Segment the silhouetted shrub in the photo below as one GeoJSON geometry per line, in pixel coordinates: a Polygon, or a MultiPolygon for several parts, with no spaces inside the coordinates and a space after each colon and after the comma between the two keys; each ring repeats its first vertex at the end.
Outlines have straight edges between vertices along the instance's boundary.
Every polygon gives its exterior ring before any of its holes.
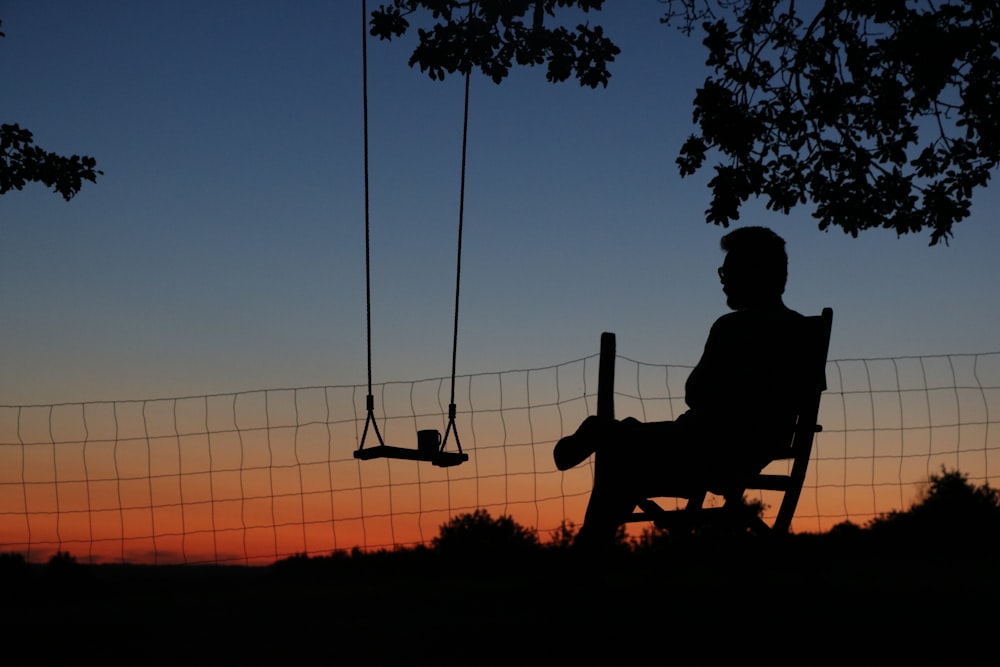
{"type": "Polygon", "coordinates": [[[45,569],[46,580],[55,585],[64,592],[80,592],[86,589],[86,585],[91,581],[93,572],[90,568],[83,564],[78,562],[76,558],[68,552],[58,551],[49,560],[45,569]]]}
{"type": "Polygon", "coordinates": [[[271,570],[277,573],[286,575],[293,574],[310,573],[314,571],[319,558],[313,558],[305,553],[296,553],[288,557],[275,561],[271,566],[271,570]]]}
{"type": "Polygon", "coordinates": [[[846,520],[833,526],[828,533],[830,537],[836,540],[844,542],[853,542],[863,538],[865,532],[865,528],[849,520],[846,520]]]}
{"type": "Polygon", "coordinates": [[[29,570],[29,566],[23,554],[14,552],[0,552],[0,578],[5,579],[9,577],[12,578],[22,576],[29,570]]]}
{"type": "Polygon", "coordinates": [[[870,522],[869,526],[874,536],[907,544],[918,542],[938,550],[975,549],[1000,546],[1000,490],[991,488],[987,482],[979,487],[970,483],[966,474],[942,468],[942,473],[931,476],[929,486],[907,511],[894,511],[881,515],[870,522]]]}
{"type": "Polygon", "coordinates": [[[569,549],[572,545],[578,531],[574,523],[563,520],[558,528],[550,533],[550,541],[545,545],[551,548],[561,550],[569,549]]]}
{"type": "Polygon", "coordinates": [[[76,571],[81,567],[74,556],[68,552],[58,551],[48,560],[48,567],[50,572],[67,572],[76,571]]]}
{"type": "Polygon", "coordinates": [[[643,526],[639,534],[630,540],[630,545],[633,550],[637,552],[648,551],[655,551],[667,546],[671,543],[669,532],[650,523],[649,525],[643,526]]]}
{"type": "Polygon", "coordinates": [[[503,515],[495,519],[485,509],[479,509],[474,512],[457,515],[441,526],[439,535],[432,539],[432,547],[441,554],[450,555],[474,555],[478,557],[502,557],[532,552],[538,549],[540,545],[536,532],[521,526],[509,516],[503,515]]]}

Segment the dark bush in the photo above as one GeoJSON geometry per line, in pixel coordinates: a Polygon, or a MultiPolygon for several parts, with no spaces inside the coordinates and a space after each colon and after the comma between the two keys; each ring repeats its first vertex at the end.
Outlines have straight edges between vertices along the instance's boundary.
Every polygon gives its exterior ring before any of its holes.
{"type": "Polygon", "coordinates": [[[486,509],[479,509],[474,512],[457,515],[441,526],[439,535],[432,540],[433,549],[444,555],[464,555],[491,558],[525,554],[536,551],[540,545],[536,532],[521,526],[509,516],[503,515],[494,519],[486,509]]]}
{"type": "Polygon", "coordinates": [[[929,486],[908,510],[891,512],[878,516],[869,523],[872,535],[905,544],[919,543],[936,551],[951,551],[968,550],[971,556],[979,550],[1000,546],[1000,490],[991,488],[988,483],[978,486],[971,484],[966,474],[942,468],[941,473],[930,477],[929,486]]]}

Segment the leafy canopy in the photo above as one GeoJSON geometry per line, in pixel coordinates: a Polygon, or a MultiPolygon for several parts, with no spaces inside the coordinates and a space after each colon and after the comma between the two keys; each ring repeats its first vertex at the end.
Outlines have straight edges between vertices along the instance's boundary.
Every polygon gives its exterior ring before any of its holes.
{"type": "Polygon", "coordinates": [[[62,196],[68,202],[81,188],[84,180],[95,182],[97,175],[104,173],[96,169],[96,160],[92,157],[75,155],[68,157],[44,150],[34,144],[32,133],[16,124],[0,124],[0,196],[13,189],[20,190],[29,182],[40,182],[62,196]]]}
{"type": "Polygon", "coordinates": [[[881,226],[901,234],[929,229],[931,246],[950,237],[953,225],[969,216],[974,188],[986,185],[1000,157],[1000,30],[996,0],[935,3],[922,0],[827,0],[822,3],[798,3],[793,0],[749,0],[739,3],[734,18],[707,18],[703,24],[709,65],[715,71],[695,93],[694,119],[701,129],[684,143],[677,161],[683,176],[701,168],[713,148],[726,157],[715,169],[708,220],[723,225],[739,217],[739,206],[752,195],[765,197],[769,209],[784,211],[811,200],[821,229],[837,225],[855,237],[862,230],[881,226]]]}
{"type": "Polygon", "coordinates": [[[584,86],[606,86],[611,75],[606,66],[621,52],[603,33],[603,28],[580,24],[572,31],[564,27],[549,28],[545,26],[545,16],[554,17],[557,9],[578,8],[585,12],[601,9],[604,0],[490,0],[475,2],[455,0],[396,0],[372,12],[371,35],[387,40],[403,35],[409,27],[406,16],[419,11],[429,12],[435,23],[430,30],[418,29],[419,42],[409,61],[410,67],[417,65],[433,79],[442,80],[446,74],[467,73],[476,67],[498,84],[509,74],[512,65],[547,65],[547,80],[560,83],[574,76],[584,86]]]}
{"type": "MultiPolygon", "coordinates": [[[[93,157],[74,155],[68,158],[45,150],[34,144],[32,133],[16,124],[2,123],[0,127],[0,196],[12,190],[21,190],[28,182],[39,182],[52,189],[68,201],[80,191],[83,181],[96,182],[96,176],[103,173],[96,169],[96,161],[93,157]]],[[[1,39],[4,33],[0,32],[1,39]]]]}
{"type": "MultiPolygon", "coordinates": [[[[661,21],[689,34],[702,30],[711,74],[695,93],[693,115],[697,130],[681,147],[677,162],[682,177],[703,169],[711,156],[716,156],[707,221],[724,226],[739,218],[741,206],[752,196],[764,198],[769,209],[785,212],[808,203],[820,229],[838,227],[855,237],[864,229],[885,228],[903,234],[928,230],[931,246],[951,237],[953,225],[969,217],[974,190],[987,184],[1000,156],[1000,27],[996,0],[830,0],[807,2],[792,0],[662,0],[666,8],[661,21]]],[[[598,26],[577,26],[576,32],[545,25],[558,9],[600,10],[603,2],[592,0],[396,0],[372,13],[371,34],[386,39],[404,34],[409,26],[406,16],[423,10],[435,20],[432,30],[418,30],[419,41],[409,61],[435,79],[477,67],[499,83],[513,66],[548,64],[547,79],[556,83],[574,76],[583,86],[607,85],[611,75],[606,67],[620,51],[598,26]]]]}

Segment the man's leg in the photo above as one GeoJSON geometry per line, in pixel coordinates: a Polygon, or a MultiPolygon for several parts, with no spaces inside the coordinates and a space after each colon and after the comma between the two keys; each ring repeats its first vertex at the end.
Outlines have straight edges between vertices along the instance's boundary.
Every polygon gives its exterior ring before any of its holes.
{"type": "Polygon", "coordinates": [[[627,484],[628,472],[616,456],[606,456],[599,451],[596,456],[594,483],[585,514],[584,521],[573,544],[578,548],[593,552],[609,552],[615,547],[615,537],[622,520],[635,506],[636,497],[628,492],[627,484]]]}
{"type": "Polygon", "coordinates": [[[613,550],[618,529],[641,498],[655,494],[657,488],[669,484],[673,475],[684,474],[683,460],[685,455],[682,439],[678,437],[680,431],[674,422],[643,423],[633,419],[627,419],[606,428],[606,439],[596,446],[595,473],[594,484],[582,526],[575,542],[580,548],[596,551],[613,550]]]}

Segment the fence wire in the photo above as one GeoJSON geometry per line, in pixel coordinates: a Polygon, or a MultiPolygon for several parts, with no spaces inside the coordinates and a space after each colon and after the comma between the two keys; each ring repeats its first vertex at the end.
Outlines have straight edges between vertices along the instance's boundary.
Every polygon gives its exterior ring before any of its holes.
{"type": "MultiPolygon", "coordinates": [[[[372,550],[428,544],[446,520],[481,508],[536,529],[543,542],[565,523],[580,524],[592,482],[592,461],[565,472],[556,471],[551,454],[554,443],[596,410],[597,354],[549,367],[459,376],[456,380],[457,428],[470,461],[450,469],[407,460],[354,459],[366,415],[366,385],[306,387],[158,399],[0,407],[0,551],[24,553],[31,561],[44,561],[58,551],[70,552],[83,562],[266,564],[294,554],[320,555],[339,550],[372,550]]],[[[881,513],[908,507],[933,473],[959,469],[974,483],[996,485],[1000,467],[1000,352],[829,361],[818,436],[792,530],[821,533],[846,520],[862,524],[881,513]]],[[[415,448],[417,429],[446,429],[450,377],[374,384],[377,418],[386,444],[415,448]]],[[[616,376],[616,414],[648,420],[672,419],[684,410],[684,383],[691,367],[640,362],[619,355],[616,376]]],[[[777,501],[762,496],[768,514],[777,510],[777,501]]]]}

